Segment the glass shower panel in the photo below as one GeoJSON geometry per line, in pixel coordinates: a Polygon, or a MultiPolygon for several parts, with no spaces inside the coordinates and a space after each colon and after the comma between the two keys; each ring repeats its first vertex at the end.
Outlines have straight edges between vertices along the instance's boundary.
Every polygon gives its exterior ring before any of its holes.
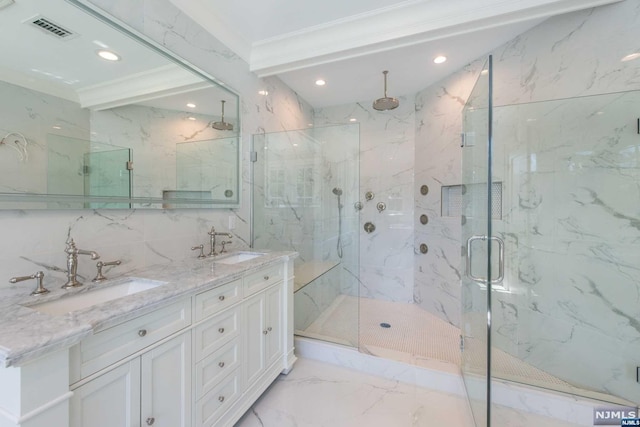
{"type": "Polygon", "coordinates": [[[216,200],[229,200],[233,202],[237,196],[234,192],[238,191],[237,163],[239,141],[237,137],[225,138],[176,143],[176,191],[172,193],[171,197],[178,198],[182,197],[195,199],[216,200]]]}
{"type": "Polygon", "coordinates": [[[294,307],[295,334],[353,346],[358,345],[358,282],[359,258],[358,215],[356,210],[344,208],[356,202],[359,189],[359,126],[355,124],[253,135],[254,162],[253,167],[253,227],[252,246],[257,249],[294,250],[300,254],[294,263],[295,282],[294,307]]]}
{"type": "MultiPolygon", "coordinates": [[[[104,151],[97,151],[84,154],[84,186],[85,196],[98,197],[107,197],[129,198],[131,195],[131,172],[128,166],[131,159],[131,150],[127,148],[120,148],[112,147],[107,148],[103,146],[104,151]]],[[[106,206],[113,208],[122,208],[126,209],[131,206],[127,203],[108,203],[91,201],[93,202],[85,203],[85,207],[94,209],[106,206]]]]}
{"type": "Polygon", "coordinates": [[[505,240],[506,251],[504,288],[493,290],[494,358],[492,374],[496,377],[612,402],[638,404],[640,393],[636,379],[636,366],[640,366],[640,270],[640,140],[637,111],[640,100],[640,92],[629,92],[499,107],[495,108],[495,177],[504,184],[504,218],[493,221],[494,233],[505,240]]]}
{"type": "Polygon", "coordinates": [[[463,268],[466,274],[462,275],[462,319],[461,323],[462,373],[476,426],[490,426],[490,370],[489,357],[488,310],[487,279],[490,275],[487,252],[489,231],[488,175],[490,134],[491,59],[488,59],[463,110],[463,122],[464,140],[462,153],[462,218],[463,268]]]}

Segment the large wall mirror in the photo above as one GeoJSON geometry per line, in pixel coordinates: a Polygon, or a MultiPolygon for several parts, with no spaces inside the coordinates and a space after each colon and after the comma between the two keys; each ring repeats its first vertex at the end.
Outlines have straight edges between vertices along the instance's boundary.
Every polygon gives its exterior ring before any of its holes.
{"type": "Polygon", "coordinates": [[[0,209],[35,209],[233,207],[239,204],[239,101],[237,96],[198,70],[186,66],[163,50],[138,38],[129,30],[112,22],[104,22],[81,0],[18,0],[0,9],[0,38],[4,41],[0,72],[0,209]]]}

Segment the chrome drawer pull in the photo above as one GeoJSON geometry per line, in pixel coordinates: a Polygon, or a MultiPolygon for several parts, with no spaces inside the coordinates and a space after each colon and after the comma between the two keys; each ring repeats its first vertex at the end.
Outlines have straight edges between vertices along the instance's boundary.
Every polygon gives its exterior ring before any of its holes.
{"type": "Polygon", "coordinates": [[[221,402],[224,402],[225,398],[224,396],[219,396],[218,400],[221,402]]]}
{"type": "Polygon", "coordinates": [[[219,328],[218,331],[220,333],[224,333],[225,329],[223,328],[219,328]]]}
{"type": "Polygon", "coordinates": [[[146,336],[147,332],[147,330],[146,329],[142,329],[138,331],[138,335],[141,337],[142,337],[146,336]]]}
{"type": "Polygon", "coordinates": [[[226,300],[225,299],[225,297],[226,296],[223,295],[219,296],[219,300],[222,301],[226,300]]]}
{"type": "Polygon", "coordinates": [[[218,364],[220,368],[222,368],[226,365],[225,364],[224,362],[219,362],[219,364],[218,364]]]}

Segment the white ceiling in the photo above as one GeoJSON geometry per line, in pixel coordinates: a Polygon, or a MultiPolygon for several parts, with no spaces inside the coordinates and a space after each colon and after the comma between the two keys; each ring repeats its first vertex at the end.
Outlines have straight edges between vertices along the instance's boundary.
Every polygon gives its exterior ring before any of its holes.
{"type": "Polygon", "coordinates": [[[226,89],[213,86],[198,76],[107,25],[90,16],[82,10],[64,0],[19,0],[0,10],[0,38],[2,42],[2,60],[0,64],[0,80],[80,103],[82,107],[101,109],[136,103],[168,109],[219,117],[221,109],[220,99],[227,100],[226,113],[229,118],[236,116],[237,103],[226,89]],[[31,23],[36,16],[41,16],[75,34],[63,39],[54,36],[31,23]],[[120,61],[108,62],[99,58],[95,51],[107,47],[122,56],[120,61]],[[194,102],[198,106],[193,110],[185,107],[186,102],[194,102]]]}
{"type": "Polygon", "coordinates": [[[386,0],[233,0],[169,0],[249,63],[251,70],[261,77],[276,75],[315,107],[321,107],[374,99],[382,96],[383,87],[382,70],[389,70],[389,96],[398,96],[411,94],[427,87],[463,66],[538,24],[548,17],[616,2],[620,0],[386,0]],[[431,60],[441,54],[450,58],[445,64],[437,66],[431,60]],[[315,80],[321,77],[328,81],[325,87],[314,86],[315,80]]]}

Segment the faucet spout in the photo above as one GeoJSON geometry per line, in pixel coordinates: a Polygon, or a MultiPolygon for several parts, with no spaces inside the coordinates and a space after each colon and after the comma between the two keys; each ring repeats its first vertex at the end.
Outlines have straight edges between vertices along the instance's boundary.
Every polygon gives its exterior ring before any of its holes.
{"type": "Polygon", "coordinates": [[[90,251],[79,249],[77,248],[73,239],[70,239],[67,243],[65,250],[67,257],[67,282],[61,287],[64,289],[74,288],[82,285],[77,279],[78,255],[88,255],[93,260],[99,259],[99,255],[94,251],[90,251]]]}

